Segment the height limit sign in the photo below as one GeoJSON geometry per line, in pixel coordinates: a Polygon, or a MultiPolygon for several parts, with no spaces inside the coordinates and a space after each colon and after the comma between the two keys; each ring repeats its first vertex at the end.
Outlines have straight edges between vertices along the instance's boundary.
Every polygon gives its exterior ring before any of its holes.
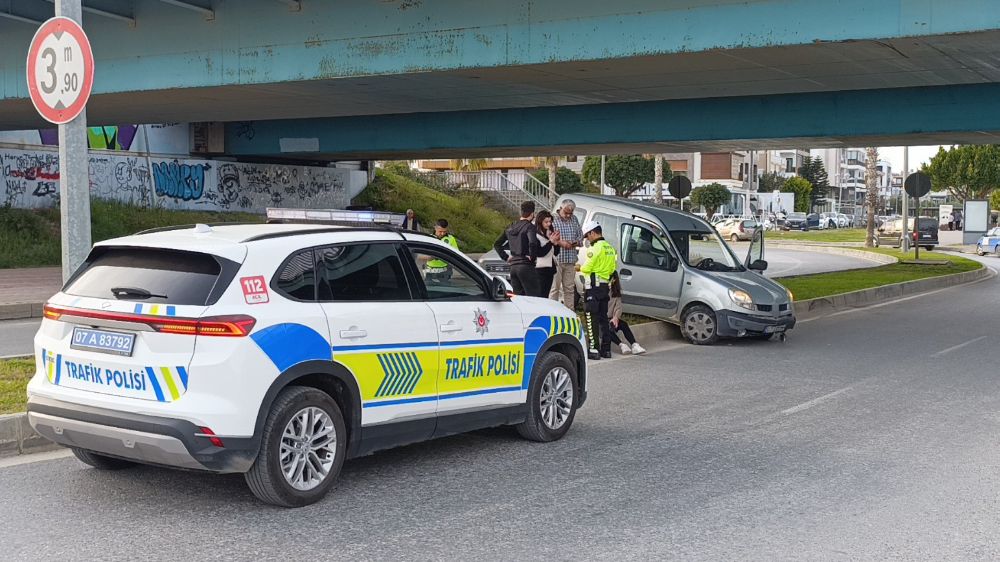
{"type": "Polygon", "coordinates": [[[42,117],[53,124],[65,124],[79,116],[86,104],[92,89],[94,74],[94,58],[88,38],[81,27],[71,19],[63,17],[55,17],[44,22],[34,35],[27,55],[27,82],[31,100],[42,117]]]}

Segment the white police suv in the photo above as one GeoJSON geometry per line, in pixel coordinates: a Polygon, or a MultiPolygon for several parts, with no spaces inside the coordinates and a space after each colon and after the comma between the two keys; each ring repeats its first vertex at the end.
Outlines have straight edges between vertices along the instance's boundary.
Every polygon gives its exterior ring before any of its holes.
{"type": "Polygon", "coordinates": [[[80,461],[101,469],[121,469],[136,462],[217,472],[242,472],[255,496],[266,502],[290,508],[320,500],[334,483],[345,460],[382,449],[491,426],[514,425],[524,438],[543,442],[562,438],[586,397],[586,368],[582,328],[575,314],[552,300],[508,296],[506,283],[485,273],[476,263],[432,237],[358,222],[365,213],[273,210],[270,218],[284,223],[182,227],[148,232],[99,243],[65,287],[47,303],[35,344],[38,370],[28,387],[28,418],[37,433],[71,448],[80,461]],[[326,224],[291,224],[300,218],[321,219],[326,224]]]}

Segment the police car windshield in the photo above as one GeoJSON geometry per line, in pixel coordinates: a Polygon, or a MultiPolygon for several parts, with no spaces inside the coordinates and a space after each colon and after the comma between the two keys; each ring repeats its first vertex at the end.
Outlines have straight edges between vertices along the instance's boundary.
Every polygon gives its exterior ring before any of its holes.
{"type": "Polygon", "coordinates": [[[689,266],[706,271],[744,271],[742,266],[725,243],[715,232],[693,231],[671,231],[670,236],[685,261],[689,266]]]}

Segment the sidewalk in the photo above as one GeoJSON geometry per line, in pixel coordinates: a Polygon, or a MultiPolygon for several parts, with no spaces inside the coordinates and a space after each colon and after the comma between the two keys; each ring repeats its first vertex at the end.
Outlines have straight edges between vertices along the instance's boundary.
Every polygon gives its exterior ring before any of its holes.
{"type": "Polygon", "coordinates": [[[10,269],[0,269],[0,320],[40,317],[42,305],[47,299],[60,290],[62,285],[61,268],[54,267],[44,268],[10,269]]]}

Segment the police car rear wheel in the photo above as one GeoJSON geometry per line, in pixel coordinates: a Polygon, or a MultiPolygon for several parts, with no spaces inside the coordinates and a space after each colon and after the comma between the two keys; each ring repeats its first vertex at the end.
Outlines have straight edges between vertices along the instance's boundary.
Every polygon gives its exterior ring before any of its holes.
{"type": "Polygon", "coordinates": [[[689,342],[698,345],[712,345],[718,340],[717,317],[712,309],[703,305],[698,305],[688,308],[684,313],[681,322],[681,329],[684,336],[689,342]]]}
{"type": "Polygon", "coordinates": [[[527,440],[542,442],[548,442],[560,439],[567,433],[574,419],[577,405],[576,398],[578,394],[576,367],[567,357],[559,353],[549,352],[542,356],[534,368],[528,395],[528,414],[526,420],[517,426],[518,433],[527,440]]]}
{"type": "Polygon", "coordinates": [[[316,389],[304,387],[289,387],[282,391],[275,400],[264,426],[260,451],[257,460],[245,476],[251,491],[261,500],[270,504],[286,507],[297,507],[311,504],[323,498],[338,477],[346,455],[346,428],[341,411],[334,400],[327,394],[316,389]]]}
{"type": "Polygon", "coordinates": [[[123,459],[103,455],[88,450],[77,448],[71,448],[74,455],[80,461],[88,465],[101,470],[119,470],[134,467],[137,463],[123,459]]]}

